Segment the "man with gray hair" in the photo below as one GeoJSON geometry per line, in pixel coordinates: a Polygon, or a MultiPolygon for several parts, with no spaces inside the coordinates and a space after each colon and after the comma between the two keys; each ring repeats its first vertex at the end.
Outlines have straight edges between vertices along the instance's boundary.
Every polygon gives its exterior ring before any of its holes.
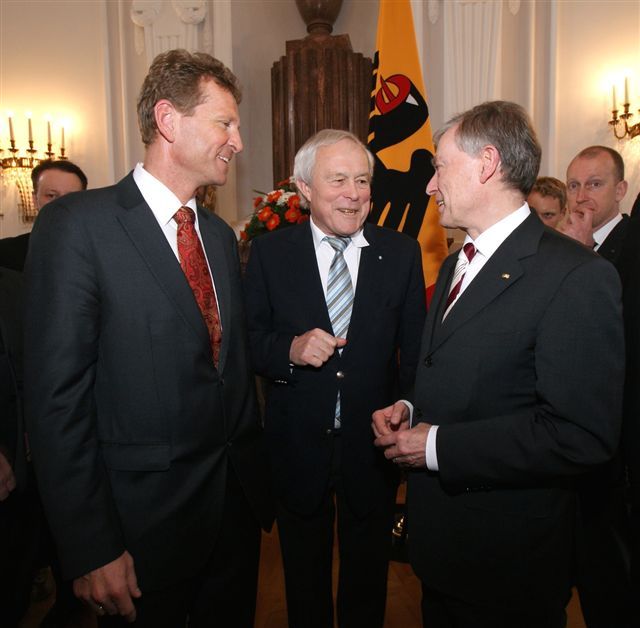
{"type": "Polygon", "coordinates": [[[449,121],[436,135],[435,173],[426,190],[436,196],[443,226],[461,228],[467,233],[462,250],[446,259],[441,269],[425,326],[416,376],[413,417],[407,404],[400,401],[373,414],[376,443],[395,464],[410,470],[408,502],[410,560],[423,585],[423,621],[430,628],[561,628],[566,623],[565,608],[570,596],[575,500],[573,477],[614,454],[619,439],[624,348],[620,304],[620,283],[613,268],[593,252],[544,227],[525,202],[538,173],[541,150],[525,110],[512,103],[498,101],[481,104],[449,121]]]}
{"type": "Polygon", "coordinates": [[[397,394],[410,396],[416,367],[418,344],[425,312],[425,293],[419,245],[406,235],[365,223],[370,210],[372,155],[355,136],[345,131],[323,130],[308,140],[296,154],[294,174],[298,189],[310,207],[311,221],[254,239],[245,279],[251,351],[256,370],[269,381],[264,422],[277,500],[277,517],[285,574],[289,624],[290,628],[331,628],[334,624],[332,593],[332,553],[336,507],[340,566],[337,600],[338,624],[342,627],[383,627],[387,576],[398,471],[374,446],[369,432],[372,411],[392,401],[397,394]]]}

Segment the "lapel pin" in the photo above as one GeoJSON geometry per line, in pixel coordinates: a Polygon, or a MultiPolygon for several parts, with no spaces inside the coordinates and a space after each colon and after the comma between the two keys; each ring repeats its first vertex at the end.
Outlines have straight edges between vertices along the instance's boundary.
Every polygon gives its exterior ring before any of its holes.
{"type": "Polygon", "coordinates": [[[506,280],[510,278],[510,274],[508,273],[502,273],[501,278],[506,280]]]}

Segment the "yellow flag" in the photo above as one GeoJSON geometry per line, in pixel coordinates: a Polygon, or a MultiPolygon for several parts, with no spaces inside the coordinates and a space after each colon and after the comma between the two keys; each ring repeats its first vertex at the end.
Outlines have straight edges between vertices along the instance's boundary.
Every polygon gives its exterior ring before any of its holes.
{"type": "Polygon", "coordinates": [[[430,198],[426,193],[426,186],[434,172],[432,164],[434,149],[429,114],[416,44],[410,0],[380,0],[376,51],[373,70],[374,87],[372,92],[368,144],[376,159],[373,182],[371,220],[380,225],[401,231],[418,239],[421,247],[427,295],[430,299],[441,263],[448,253],[445,230],[440,226],[435,197],[430,198]]]}

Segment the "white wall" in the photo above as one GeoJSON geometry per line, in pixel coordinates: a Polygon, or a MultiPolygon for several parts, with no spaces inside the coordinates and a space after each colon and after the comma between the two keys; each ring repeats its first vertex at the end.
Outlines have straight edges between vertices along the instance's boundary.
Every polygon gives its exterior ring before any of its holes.
{"type": "MultiPolygon", "coordinates": [[[[6,112],[11,109],[15,115],[16,134],[26,140],[25,112],[30,110],[33,115],[34,140],[37,148],[44,149],[46,138],[45,114],[51,114],[54,121],[53,142],[59,144],[58,119],[70,119],[70,128],[66,129],[67,154],[86,171],[91,187],[110,183],[110,165],[108,157],[106,97],[104,64],[105,36],[104,2],[75,2],[71,0],[2,0],[0,4],[0,62],[1,66],[0,101],[0,146],[5,149],[3,156],[8,156],[9,135],[6,112]]],[[[0,191],[0,237],[29,230],[32,226],[20,223],[17,216],[15,189],[0,191]]]]}

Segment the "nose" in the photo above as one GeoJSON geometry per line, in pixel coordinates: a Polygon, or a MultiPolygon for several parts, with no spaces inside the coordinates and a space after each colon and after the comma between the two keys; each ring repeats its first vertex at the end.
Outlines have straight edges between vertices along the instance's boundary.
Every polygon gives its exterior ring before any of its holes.
{"type": "Polygon", "coordinates": [[[576,202],[580,202],[585,201],[587,197],[585,193],[586,189],[586,187],[582,185],[579,185],[576,192],[576,202]]]}
{"type": "Polygon", "coordinates": [[[426,188],[426,193],[430,196],[434,195],[436,193],[438,185],[437,177],[437,173],[435,173],[429,181],[426,188]]]}
{"type": "Polygon", "coordinates": [[[243,144],[242,139],[240,133],[238,129],[234,129],[231,134],[228,142],[234,153],[240,153],[243,149],[243,144]]]}
{"type": "Polygon", "coordinates": [[[354,179],[348,179],[345,190],[345,195],[348,199],[352,200],[356,200],[360,197],[360,192],[357,184],[354,179]]]}

